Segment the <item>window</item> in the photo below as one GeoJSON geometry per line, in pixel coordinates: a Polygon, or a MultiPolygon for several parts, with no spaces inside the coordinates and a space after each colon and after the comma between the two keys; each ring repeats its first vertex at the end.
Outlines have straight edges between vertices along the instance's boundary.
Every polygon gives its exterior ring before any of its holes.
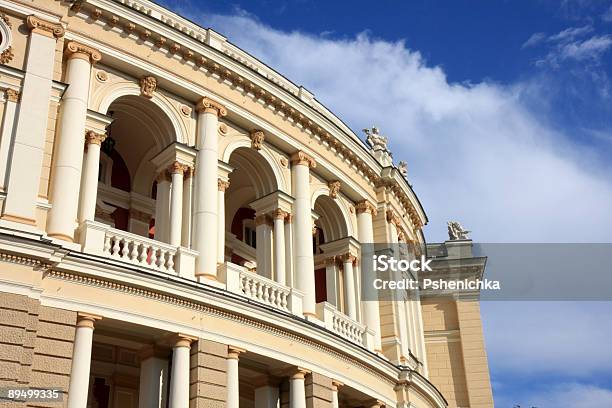
{"type": "Polygon", "coordinates": [[[244,219],[243,222],[243,239],[245,243],[254,248],[256,248],[256,233],[255,224],[253,219],[244,219]]]}

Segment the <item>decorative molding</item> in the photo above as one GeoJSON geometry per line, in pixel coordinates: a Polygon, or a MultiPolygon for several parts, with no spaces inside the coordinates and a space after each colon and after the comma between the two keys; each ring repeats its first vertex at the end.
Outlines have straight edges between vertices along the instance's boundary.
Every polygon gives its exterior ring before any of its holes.
{"type": "Polygon", "coordinates": [[[224,123],[220,123],[219,126],[219,133],[223,135],[226,135],[228,132],[228,128],[226,124],[224,123]]]}
{"type": "Polygon", "coordinates": [[[9,18],[8,17],[4,12],[0,12],[0,19],[10,28],[12,28],[12,25],[9,18]]]}
{"type": "Polygon", "coordinates": [[[101,53],[96,49],[74,41],[69,41],[66,45],[64,53],[68,59],[79,58],[84,60],[92,64],[94,64],[102,59],[101,53]]]}
{"type": "Polygon", "coordinates": [[[218,191],[225,192],[230,186],[230,182],[219,179],[218,180],[218,191]]]}
{"type": "Polygon", "coordinates": [[[338,179],[333,181],[329,181],[328,183],[329,191],[329,197],[335,200],[338,196],[339,190],[340,192],[341,183],[338,179]]]}
{"type": "Polygon", "coordinates": [[[254,150],[261,150],[265,137],[265,135],[263,131],[259,130],[251,130],[250,132],[251,146],[254,150]]]}
{"type": "Polygon", "coordinates": [[[140,86],[141,96],[151,99],[153,97],[154,93],[157,89],[157,79],[152,76],[145,76],[140,79],[140,86]]]}
{"type": "Polygon", "coordinates": [[[103,143],[107,136],[106,134],[97,133],[92,130],[88,130],[86,131],[85,132],[85,143],[86,145],[93,144],[100,145],[103,143]]]}
{"type": "Polygon", "coordinates": [[[355,209],[357,213],[358,214],[366,212],[370,213],[374,217],[376,216],[378,212],[376,206],[369,201],[368,200],[364,200],[359,202],[355,205],[355,209]]]}
{"type": "Polygon", "coordinates": [[[294,165],[305,165],[309,167],[310,168],[316,168],[316,162],[314,158],[302,151],[298,151],[291,155],[291,163],[294,165]]]}
{"type": "Polygon", "coordinates": [[[6,64],[12,60],[14,56],[12,46],[8,46],[5,50],[0,53],[0,64],[6,64]]]}
{"type": "Polygon", "coordinates": [[[180,106],[180,110],[183,115],[188,117],[189,116],[190,116],[192,112],[192,108],[187,105],[184,104],[180,106]]]}
{"type": "Polygon", "coordinates": [[[34,15],[31,15],[26,18],[26,23],[31,32],[43,35],[48,37],[55,38],[60,38],[65,35],[65,30],[60,23],[55,23],[44,20],[34,15]]]}
{"type": "Polygon", "coordinates": [[[7,88],[4,92],[5,92],[5,97],[8,101],[18,103],[21,95],[20,92],[11,88],[7,88]]]}
{"type": "Polygon", "coordinates": [[[226,108],[221,104],[207,97],[202,97],[198,102],[196,106],[196,112],[212,113],[220,117],[226,116],[227,112],[226,108]]]}
{"type": "Polygon", "coordinates": [[[279,208],[278,208],[274,210],[273,215],[272,215],[274,219],[280,219],[284,220],[288,217],[289,213],[279,208]]]}
{"type": "Polygon", "coordinates": [[[101,82],[106,82],[108,79],[108,73],[102,70],[98,70],[96,73],[96,79],[101,82]]]}
{"type": "Polygon", "coordinates": [[[185,172],[188,166],[181,163],[177,161],[175,161],[169,165],[168,169],[167,169],[170,174],[177,174],[184,175],[185,172]]]}

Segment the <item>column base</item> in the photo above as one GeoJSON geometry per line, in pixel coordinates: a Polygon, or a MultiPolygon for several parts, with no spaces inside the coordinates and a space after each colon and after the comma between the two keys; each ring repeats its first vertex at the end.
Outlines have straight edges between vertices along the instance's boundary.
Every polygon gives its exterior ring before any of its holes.
{"type": "Polygon", "coordinates": [[[72,243],[74,243],[74,238],[65,234],[59,233],[48,233],[47,235],[50,237],[55,238],[72,243]]]}

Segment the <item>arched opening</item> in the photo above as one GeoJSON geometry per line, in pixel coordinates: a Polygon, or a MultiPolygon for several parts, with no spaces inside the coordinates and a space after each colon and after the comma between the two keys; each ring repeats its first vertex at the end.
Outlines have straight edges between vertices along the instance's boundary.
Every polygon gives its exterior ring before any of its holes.
{"type": "Polygon", "coordinates": [[[335,256],[335,253],[330,253],[331,249],[325,245],[348,237],[348,226],[345,217],[336,200],[326,195],[321,195],[315,200],[314,211],[318,216],[315,225],[313,233],[313,251],[315,259],[315,291],[317,303],[326,301],[335,305],[342,311],[344,302],[342,263],[337,259],[330,259],[330,256],[335,256]]]}
{"type": "Polygon", "coordinates": [[[95,219],[115,228],[151,238],[154,232],[155,196],[156,167],[150,161],[159,152],[177,139],[174,128],[170,120],[160,108],[149,100],[140,96],[126,95],[118,98],[111,103],[106,114],[114,120],[107,128],[107,136],[101,146],[95,219]]]}
{"type": "Polygon", "coordinates": [[[259,214],[253,203],[258,200],[271,194],[278,190],[278,182],[271,166],[257,151],[247,147],[238,147],[231,153],[228,164],[234,169],[229,176],[229,186],[225,195],[225,220],[226,236],[226,246],[225,256],[232,262],[254,270],[270,277],[272,269],[271,243],[272,237],[271,214],[259,209],[259,214]],[[264,255],[266,251],[271,253],[264,255]]]}

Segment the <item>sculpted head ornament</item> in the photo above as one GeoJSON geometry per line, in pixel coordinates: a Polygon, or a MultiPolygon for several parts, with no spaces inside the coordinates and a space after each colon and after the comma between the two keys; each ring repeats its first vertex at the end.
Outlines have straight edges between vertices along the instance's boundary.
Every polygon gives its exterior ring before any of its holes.
{"type": "Polygon", "coordinates": [[[146,76],[140,79],[140,81],[141,95],[148,98],[152,98],[153,94],[156,90],[157,86],[157,81],[155,77],[151,76],[146,76]]]}
{"type": "Polygon", "coordinates": [[[449,238],[451,240],[465,240],[470,239],[469,236],[470,231],[466,230],[458,221],[454,221],[447,222],[449,238]]]}
{"type": "Polygon", "coordinates": [[[406,161],[400,161],[397,166],[400,173],[404,178],[407,178],[408,174],[407,163],[406,161]]]}

